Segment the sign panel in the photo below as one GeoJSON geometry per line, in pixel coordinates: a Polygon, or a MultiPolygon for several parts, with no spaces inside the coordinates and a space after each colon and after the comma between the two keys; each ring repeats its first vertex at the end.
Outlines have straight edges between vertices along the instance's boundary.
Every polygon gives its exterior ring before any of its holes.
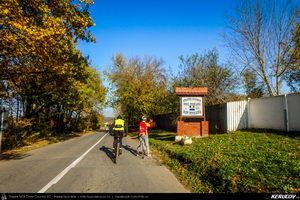
{"type": "Polygon", "coordinates": [[[181,103],[182,107],[181,114],[183,116],[203,116],[203,110],[202,101],[202,97],[182,97],[182,101],[181,103]]]}

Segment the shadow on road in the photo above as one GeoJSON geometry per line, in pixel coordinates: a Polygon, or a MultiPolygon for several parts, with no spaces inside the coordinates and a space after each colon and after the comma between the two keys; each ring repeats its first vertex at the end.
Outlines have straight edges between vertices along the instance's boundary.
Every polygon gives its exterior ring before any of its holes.
{"type": "Polygon", "coordinates": [[[114,162],[114,158],[115,160],[114,156],[115,158],[113,150],[107,147],[103,146],[98,150],[105,152],[107,156],[111,159],[112,162],[114,162]]]}
{"type": "Polygon", "coordinates": [[[123,148],[131,153],[135,156],[137,156],[137,150],[132,148],[130,147],[132,146],[127,145],[125,146],[123,146],[123,148]]]}
{"type": "Polygon", "coordinates": [[[3,160],[20,160],[27,157],[31,156],[30,154],[26,154],[10,153],[4,153],[6,154],[1,154],[0,157],[0,161],[3,160]]]}

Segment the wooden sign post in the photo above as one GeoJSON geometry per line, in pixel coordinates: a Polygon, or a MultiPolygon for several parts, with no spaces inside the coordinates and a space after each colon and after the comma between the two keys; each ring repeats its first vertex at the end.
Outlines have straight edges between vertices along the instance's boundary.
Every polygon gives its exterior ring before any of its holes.
{"type": "Polygon", "coordinates": [[[187,136],[202,137],[208,136],[208,122],[205,117],[205,97],[208,92],[207,88],[176,88],[176,94],[180,99],[180,116],[177,122],[177,133],[176,140],[180,140],[183,136],[187,136]]]}

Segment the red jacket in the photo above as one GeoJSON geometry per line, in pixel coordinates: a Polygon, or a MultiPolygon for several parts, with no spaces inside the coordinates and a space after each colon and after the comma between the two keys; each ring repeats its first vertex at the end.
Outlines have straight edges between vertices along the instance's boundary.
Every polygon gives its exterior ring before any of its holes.
{"type": "Polygon", "coordinates": [[[147,135],[148,133],[147,129],[148,129],[149,126],[150,128],[153,127],[153,123],[147,123],[146,121],[142,121],[141,123],[140,121],[139,128],[139,133],[140,137],[142,135],[147,135]]]}

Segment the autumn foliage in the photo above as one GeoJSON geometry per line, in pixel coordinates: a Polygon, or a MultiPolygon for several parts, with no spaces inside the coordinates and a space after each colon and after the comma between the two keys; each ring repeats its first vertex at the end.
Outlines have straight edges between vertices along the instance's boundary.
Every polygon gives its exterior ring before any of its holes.
{"type": "Polygon", "coordinates": [[[83,40],[87,42],[95,42],[88,28],[94,25],[88,10],[93,1],[89,0],[74,1],[68,0],[6,0],[0,2],[0,91],[1,103],[10,108],[11,120],[11,127],[7,132],[14,128],[19,129],[21,123],[16,123],[20,120],[30,121],[30,126],[23,127],[28,137],[37,132],[43,136],[49,134],[66,132],[72,130],[90,128],[92,124],[86,122],[98,115],[102,108],[105,100],[105,90],[98,72],[90,66],[88,59],[75,47],[78,40],[83,40]]]}

